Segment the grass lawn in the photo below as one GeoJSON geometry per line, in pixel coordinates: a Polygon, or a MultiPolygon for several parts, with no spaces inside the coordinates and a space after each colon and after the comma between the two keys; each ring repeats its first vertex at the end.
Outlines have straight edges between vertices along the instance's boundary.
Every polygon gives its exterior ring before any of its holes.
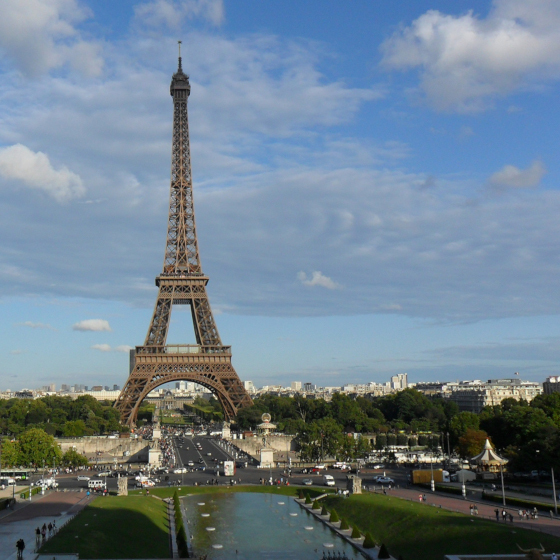
{"type": "Polygon", "coordinates": [[[364,534],[368,530],[377,544],[385,543],[391,555],[397,558],[401,557],[405,560],[441,560],[445,554],[475,554],[494,553],[519,554],[516,543],[524,548],[538,547],[540,542],[549,553],[560,549],[560,539],[552,536],[520,528],[513,524],[498,523],[451,512],[431,506],[383,495],[369,494],[361,494],[346,499],[336,496],[328,497],[321,501],[330,510],[334,507],[340,517],[344,517],[352,526],[356,525],[364,534]]]}
{"type": "Polygon", "coordinates": [[[97,498],[41,548],[40,553],[79,553],[80,559],[103,558],[170,558],[166,505],[162,501],[151,498],[139,496],[120,497],[110,496],[97,498]]]}

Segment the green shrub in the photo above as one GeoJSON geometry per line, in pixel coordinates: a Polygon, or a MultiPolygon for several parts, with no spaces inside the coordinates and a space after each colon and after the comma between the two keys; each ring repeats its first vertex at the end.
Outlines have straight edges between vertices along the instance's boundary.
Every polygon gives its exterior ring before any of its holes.
{"type": "Polygon", "coordinates": [[[299,499],[304,499],[304,494],[302,489],[300,489],[298,495],[299,499]]]}
{"type": "Polygon", "coordinates": [[[330,518],[330,522],[332,523],[336,523],[340,521],[340,519],[336,511],[336,510],[333,509],[331,512],[330,518]]]}
{"type": "Polygon", "coordinates": [[[373,548],[375,547],[375,543],[370,533],[368,532],[366,532],[365,539],[362,545],[365,548],[373,548]]]}
{"type": "Polygon", "coordinates": [[[321,512],[321,515],[324,516],[328,515],[329,513],[325,506],[323,505],[321,512]]]}
{"type": "Polygon", "coordinates": [[[345,518],[342,518],[340,528],[342,530],[347,530],[350,528],[348,523],[345,518]]]}
{"type": "Polygon", "coordinates": [[[305,500],[305,504],[311,504],[312,502],[308,494],[306,494],[305,500]]]}
{"type": "Polygon", "coordinates": [[[361,533],[357,528],[355,525],[352,530],[351,538],[356,539],[361,538],[361,533]]]}
{"type": "Polygon", "coordinates": [[[312,509],[315,510],[321,509],[321,505],[315,500],[313,502],[312,509]]]}
{"type": "Polygon", "coordinates": [[[378,555],[378,559],[389,559],[390,557],[390,555],[385,545],[386,544],[381,544],[380,549],[378,555]]]}

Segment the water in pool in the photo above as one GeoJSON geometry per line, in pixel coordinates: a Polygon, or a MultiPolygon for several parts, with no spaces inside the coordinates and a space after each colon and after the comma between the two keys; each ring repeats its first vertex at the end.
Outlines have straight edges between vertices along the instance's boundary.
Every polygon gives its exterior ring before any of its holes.
{"type": "Polygon", "coordinates": [[[187,528],[192,538],[191,542],[196,556],[207,554],[209,560],[245,560],[250,559],[277,560],[310,560],[323,558],[323,553],[332,555],[339,552],[351,559],[364,558],[360,553],[296,503],[292,497],[271,494],[249,493],[217,493],[212,494],[189,496],[182,499],[188,521],[187,528]]]}

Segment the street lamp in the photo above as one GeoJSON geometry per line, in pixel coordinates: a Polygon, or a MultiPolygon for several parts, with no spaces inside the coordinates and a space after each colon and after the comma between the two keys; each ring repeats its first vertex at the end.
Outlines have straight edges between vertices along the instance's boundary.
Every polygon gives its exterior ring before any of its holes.
{"type": "Polygon", "coordinates": [[[505,508],[506,504],[506,501],[504,484],[503,471],[503,464],[500,464],[501,485],[502,491],[502,499],[503,505],[505,508]]]}
{"type": "Polygon", "coordinates": [[[431,492],[435,492],[435,484],[433,470],[433,453],[432,451],[430,463],[431,467],[431,485],[430,483],[431,488],[431,492]]]}

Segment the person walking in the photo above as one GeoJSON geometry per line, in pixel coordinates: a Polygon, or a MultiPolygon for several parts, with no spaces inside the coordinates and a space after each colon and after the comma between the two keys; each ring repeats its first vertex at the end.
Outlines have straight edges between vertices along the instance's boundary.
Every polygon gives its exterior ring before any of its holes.
{"type": "Polygon", "coordinates": [[[19,539],[16,544],[17,554],[17,558],[18,560],[22,560],[23,556],[23,552],[25,548],[25,543],[23,539],[19,539]]]}
{"type": "Polygon", "coordinates": [[[507,513],[505,509],[503,509],[502,512],[502,519],[505,523],[507,520],[507,513]]]}
{"type": "Polygon", "coordinates": [[[40,547],[39,546],[41,542],[41,531],[40,527],[37,527],[35,531],[36,537],[36,547],[40,547]]]}
{"type": "Polygon", "coordinates": [[[47,524],[43,524],[42,529],[41,527],[42,542],[44,543],[46,539],[47,530],[46,525],[47,524]]]}
{"type": "Polygon", "coordinates": [[[495,512],[496,520],[497,521],[499,521],[499,509],[497,508],[493,511],[495,512]]]}

